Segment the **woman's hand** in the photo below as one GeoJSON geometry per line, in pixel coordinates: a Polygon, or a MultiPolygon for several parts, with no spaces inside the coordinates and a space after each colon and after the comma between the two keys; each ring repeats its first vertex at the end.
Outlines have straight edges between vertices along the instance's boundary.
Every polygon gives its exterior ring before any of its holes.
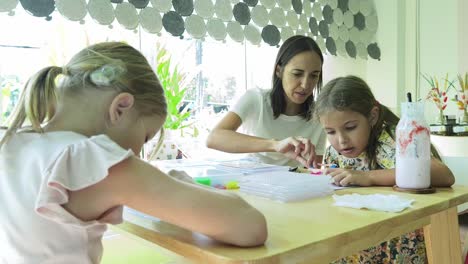
{"type": "Polygon", "coordinates": [[[334,184],[338,186],[347,186],[351,185],[364,186],[372,186],[372,181],[370,177],[369,171],[363,171],[347,169],[337,168],[327,168],[324,172],[325,175],[330,175],[332,178],[334,184]]]}
{"type": "Polygon", "coordinates": [[[172,177],[185,182],[192,183],[194,182],[192,177],[191,177],[184,171],[174,170],[170,170],[167,174],[172,177]]]}
{"type": "Polygon", "coordinates": [[[316,155],[315,151],[315,147],[310,140],[302,137],[290,137],[285,139],[278,142],[275,148],[276,152],[282,153],[287,157],[295,160],[299,162],[303,165],[308,168],[312,165],[316,168],[315,159],[316,155]]]}

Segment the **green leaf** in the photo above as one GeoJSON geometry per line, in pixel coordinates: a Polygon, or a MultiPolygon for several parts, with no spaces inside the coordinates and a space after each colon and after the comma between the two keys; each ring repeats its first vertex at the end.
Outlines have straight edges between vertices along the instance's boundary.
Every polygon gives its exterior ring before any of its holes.
{"type": "Polygon", "coordinates": [[[157,65],[155,71],[163,87],[166,98],[168,114],[163,128],[176,130],[177,129],[181,129],[188,126],[186,121],[192,113],[188,111],[188,107],[179,110],[188,91],[188,87],[183,86],[190,82],[186,80],[187,74],[181,71],[179,65],[171,66],[171,57],[166,49],[158,45],[158,52],[156,58],[157,65]]]}

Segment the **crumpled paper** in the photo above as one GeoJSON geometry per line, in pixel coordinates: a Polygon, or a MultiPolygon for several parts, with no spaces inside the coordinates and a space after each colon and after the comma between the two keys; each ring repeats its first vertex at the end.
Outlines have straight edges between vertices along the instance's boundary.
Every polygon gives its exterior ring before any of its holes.
{"type": "Polygon", "coordinates": [[[414,201],[414,199],[407,199],[394,195],[374,194],[364,195],[353,193],[354,194],[338,195],[333,195],[333,198],[335,201],[334,205],[337,206],[348,207],[360,209],[365,208],[372,210],[391,212],[400,212],[407,208],[411,207],[411,205],[414,201]]]}

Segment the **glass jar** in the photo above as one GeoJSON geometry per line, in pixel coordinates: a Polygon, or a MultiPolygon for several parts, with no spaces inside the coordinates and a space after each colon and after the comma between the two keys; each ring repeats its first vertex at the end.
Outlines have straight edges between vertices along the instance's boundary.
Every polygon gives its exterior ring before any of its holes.
{"type": "Polygon", "coordinates": [[[396,185],[401,188],[414,189],[430,188],[430,167],[431,161],[430,144],[430,130],[424,118],[424,104],[421,102],[406,102],[401,104],[402,116],[396,128],[396,185]]]}

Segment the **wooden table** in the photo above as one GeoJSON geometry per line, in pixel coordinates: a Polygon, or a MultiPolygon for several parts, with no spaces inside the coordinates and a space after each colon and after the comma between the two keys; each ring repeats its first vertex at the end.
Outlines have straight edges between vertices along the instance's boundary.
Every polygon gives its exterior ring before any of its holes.
{"type": "Polygon", "coordinates": [[[268,224],[269,238],[264,246],[253,248],[238,248],[215,242],[206,237],[160,221],[155,221],[127,213],[126,220],[118,228],[170,250],[196,262],[205,263],[326,263],[357,252],[384,241],[424,226],[424,229],[429,263],[461,263],[462,259],[456,206],[468,201],[468,187],[456,186],[452,188],[440,188],[433,194],[411,194],[395,192],[389,187],[352,188],[336,191],[337,194],[359,193],[364,194],[380,193],[385,194],[396,194],[415,200],[411,209],[407,209],[400,213],[390,213],[378,211],[360,210],[333,206],[334,199],[330,196],[292,203],[282,203],[239,193],[247,200],[265,214],[268,224]]]}

